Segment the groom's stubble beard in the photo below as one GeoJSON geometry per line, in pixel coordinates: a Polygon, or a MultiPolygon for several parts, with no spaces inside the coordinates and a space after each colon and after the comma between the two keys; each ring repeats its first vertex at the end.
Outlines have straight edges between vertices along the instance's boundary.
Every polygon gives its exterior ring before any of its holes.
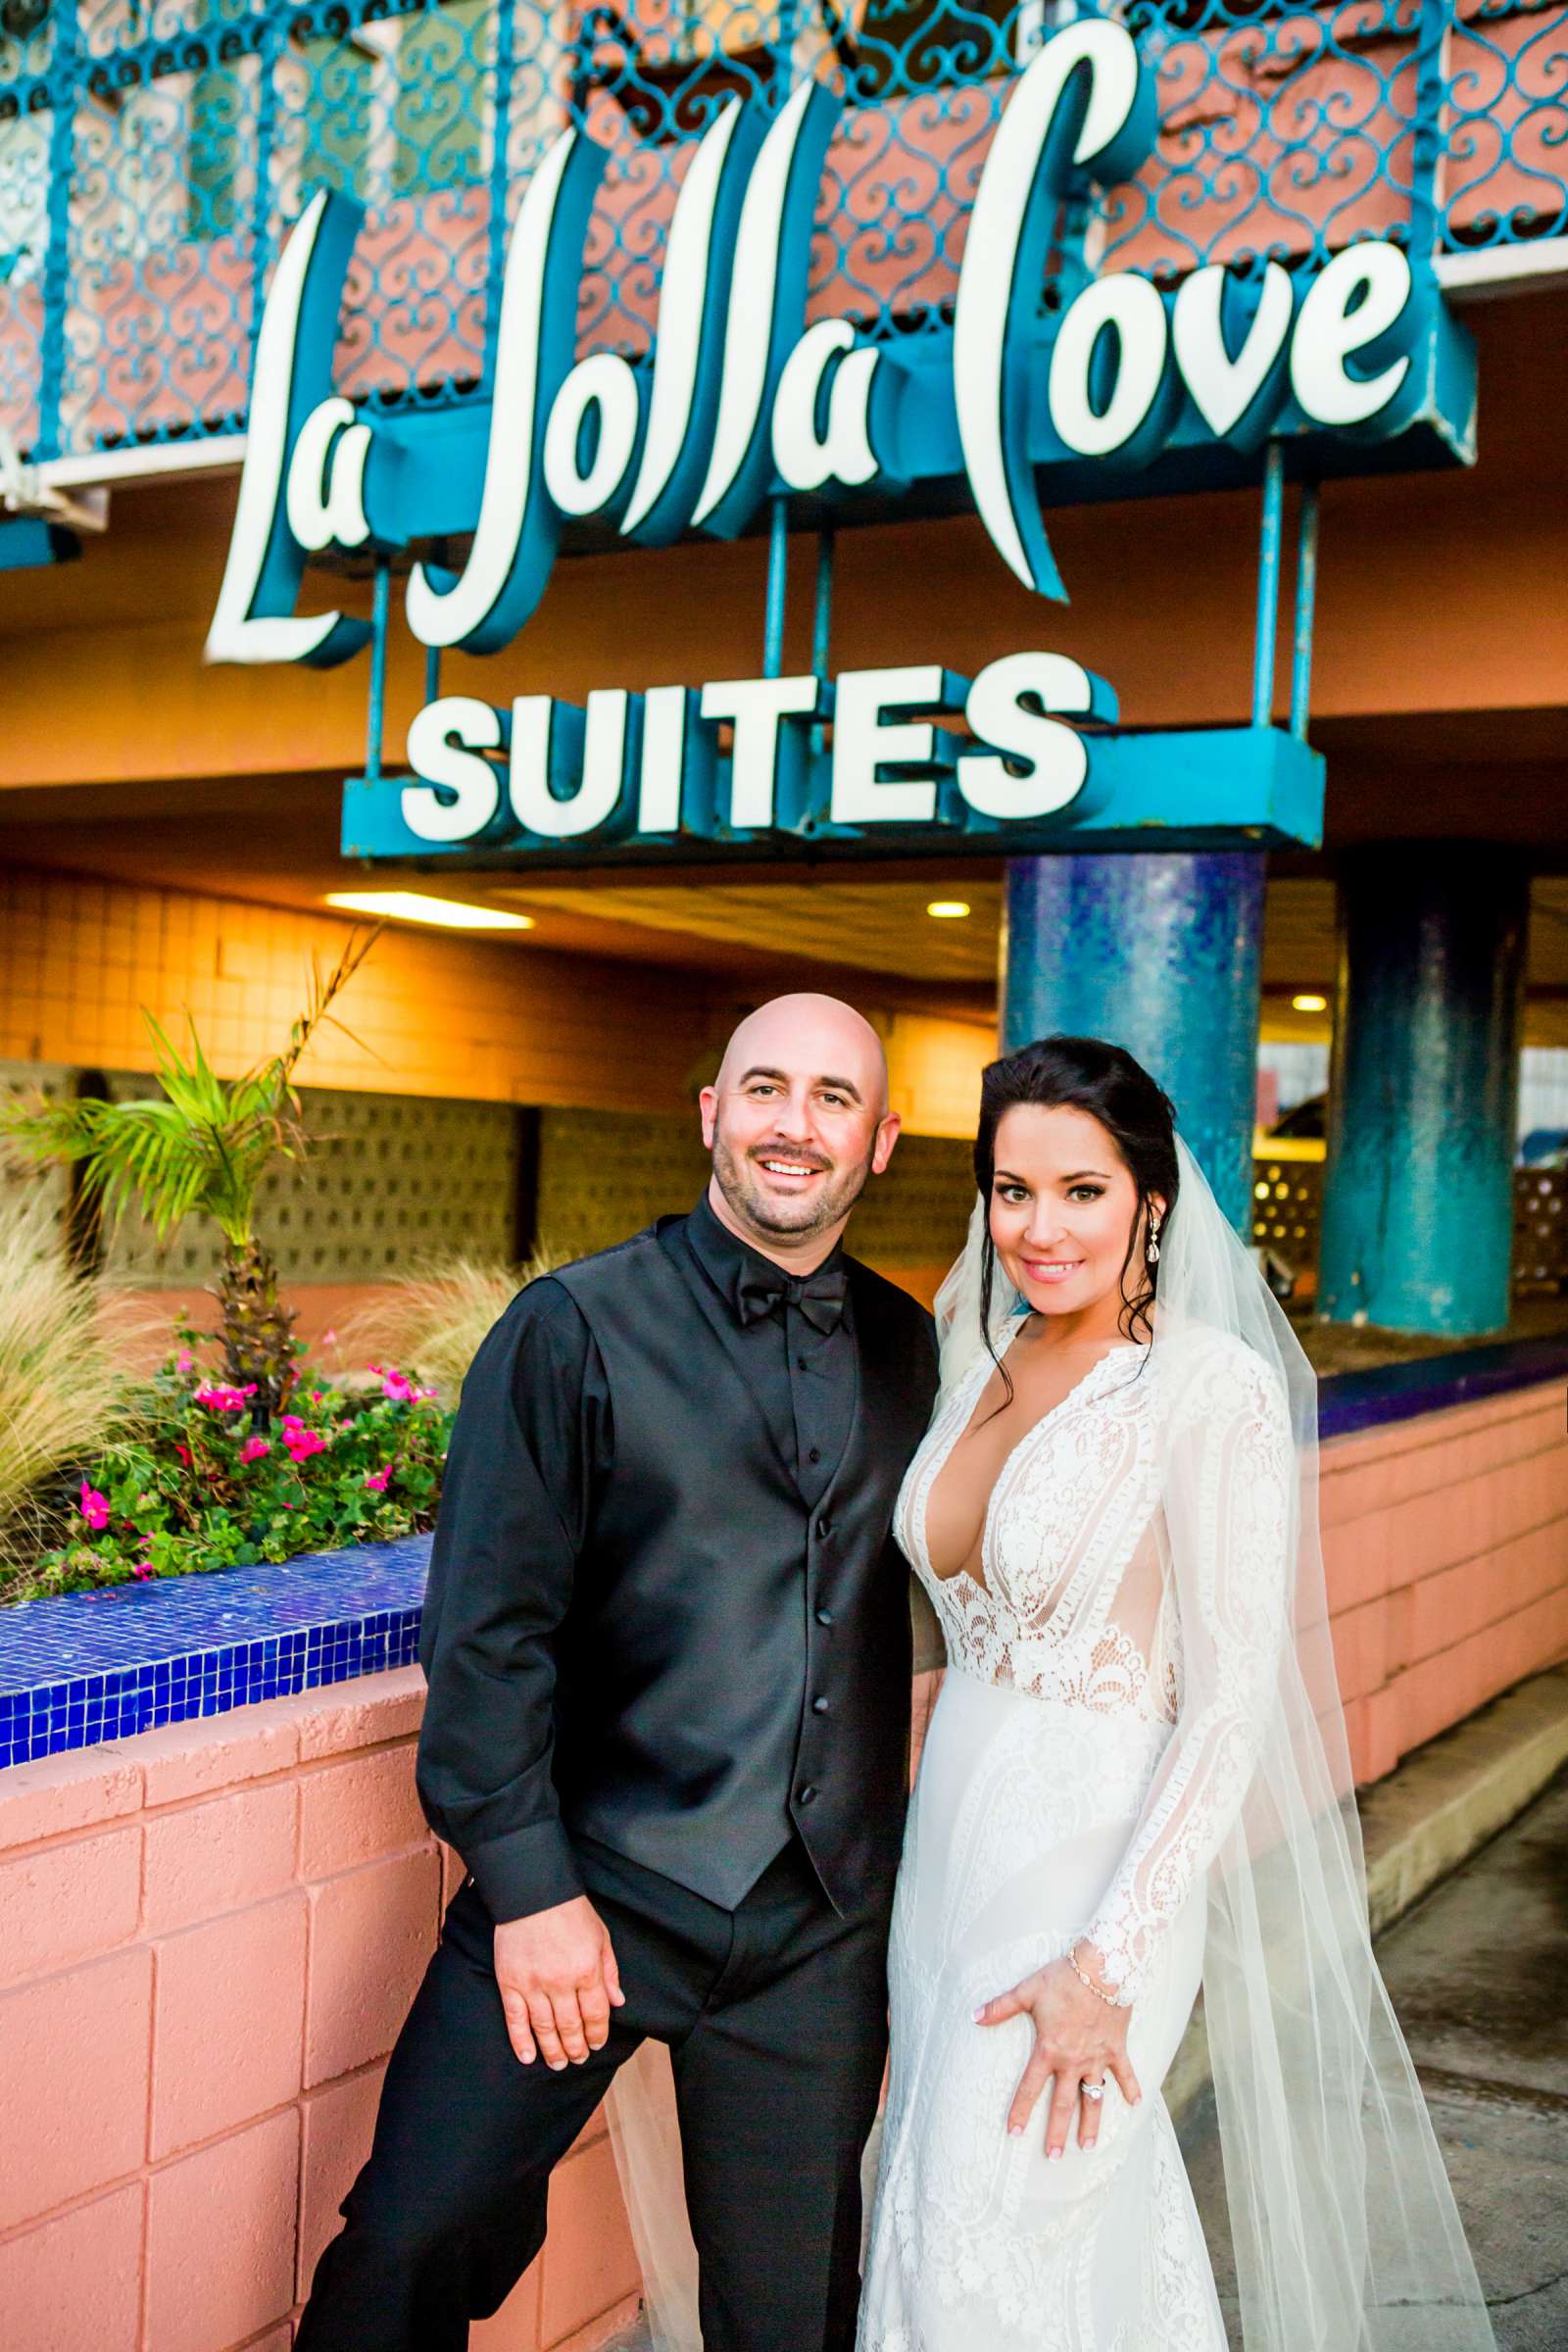
{"type": "Polygon", "coordinates": [[[801,1240],[825,1231],[847,1219],[870,1177],[875,1142],[874,1130],[863,1159],[850,1167],[829,1169],[829,1179],[813,1197],[797,1200],[768,1198],[752,1172],[752,1159],[760,1154],[819,1160],[820,1153],[804,1154],[778,1140],[746,1153],[734,1150],[726,1140],[721,1122],[715,1129],[712,1151],[713,1173],[724,1198],[735,1216],[763,1236],[801,1240]]]}

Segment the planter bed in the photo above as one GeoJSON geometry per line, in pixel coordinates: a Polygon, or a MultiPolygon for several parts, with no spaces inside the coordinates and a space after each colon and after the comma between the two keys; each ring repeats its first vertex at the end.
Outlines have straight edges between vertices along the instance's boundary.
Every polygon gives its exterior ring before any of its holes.
{"type": "Polygon", "coordinates": [[[286,1562],[33,1601],[0,1612],[0,1768],[411,1663],[416,1659],[421,1607],[431,1538],[425,1534],[398,1542],[294,1558],[286,1562]]]}

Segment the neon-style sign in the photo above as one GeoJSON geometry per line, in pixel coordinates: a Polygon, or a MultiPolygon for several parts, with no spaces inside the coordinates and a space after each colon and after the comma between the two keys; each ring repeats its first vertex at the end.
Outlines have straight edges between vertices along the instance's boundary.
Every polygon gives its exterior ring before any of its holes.
{"type": "MultiPolygon", "coordinates": [[[[1086,17],[1054,32],[1016,78],[980,172],[943,365],[866,340],[851,318],[805,319],[811,225],[841,100],[807,80],[771,118],[756,100],[730,99],[698,142],[673,209],[650,357],[575,353],[583,248],[608,154],[576,127],[561,132],[525,186],[508,247],[487,406],[466,410],[434,487],[413,460],[409,423],[360,415],[330,381],[337,318],[360,215],[344,198],[315,195],[281,254],[258,337],[247,453],[229,557],[206,650],[214,662],[337,663],[366,643],[363,621],[296,611],[306,558],[466,540],[461,572],[415,561],[404,593],[408,627],[426,648],[491,654],[514,639],[544,595],[565,530],[591,517],[628,543],[659,547],[691,533],[735,537],[780,493],[852,515],[938,480],[961,485],[1009,570],[1046,598],[1065,597],[1047,530],[1050,487],[1126,476],[1176,450],[1252,452],[1271,436],[1390,439],[1422,420],[1459,444],[1467,427],[1465,351],[1429,272],[1389,240],[1357,242],[1315,270],[1199,269],[1172,294],[1127,270],[1091,275],[1057,318],[1042,316],[1042,276],[1063,203],[1129,179],[1150,156],[1157,125],[1152,79],[1120,23],[1086,17]]],[[[607,688],[580,713],[527,696],[504,710],[460,695],[433,703],[411,727],[403,844],[602,839],[667,829],[670,808],[701,816],[711,796],[711,729],[727,731],[731,838],[800,803],[808,742],[835,733],[823,830],[852,829],[854,711],[883,689],[778,678],[629,696],[607,688]]],[[[961,715],[1017,775],[1037,772],[1001,738],[1079,706],[998,684],[1004,663],[965,681],[877,704],[876,735],[961,715]]],[[[982,816],[977,770],[957,752],[921,764],[982,816]]],[[[906,822],[921,825],[911,762],[882,744],[880,765],[902,766],[906,822]]],[[[1082,715],[1110,713],[1109,688],[1083,687],[1082,715]]]]}

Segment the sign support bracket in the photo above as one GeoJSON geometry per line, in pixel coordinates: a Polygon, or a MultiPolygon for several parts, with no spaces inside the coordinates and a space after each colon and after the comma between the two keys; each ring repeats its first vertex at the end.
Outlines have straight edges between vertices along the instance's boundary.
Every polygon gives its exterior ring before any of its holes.
{"type": "Polygon", "coordinates": [[[780,493],[771,499],[769,515],[768,559],[765,599],[762,672],[763,678],[774,679],[782,675],[782,663],[788,566],[788,497],[780,493]]]}
{"type": "MultiPolygon", "coordinates": [[[[812,672],[824,686],[829,676],[829,667],[835,551],[835,534],[831,527],[818,531],[817,540],[813,608],[812,672]]],[[[823,749],[825,729],[818,719],[811,727],[810,746],[813,757],[823,749]]]]}
{"type": "Polygon", "coordinates": [[[1279,441],[1271,441],[1267,446],[1262,499],[1252,691],[1251,723],[1257,727],[1271,724],[1277,631],[1283,528],[1284,456],[1279,441]]]}
{"type": "Polygon", "coordinates": [[[368,784],[379,783],[382,771],[387,647],[389,625],[391,566],[388,558],[381,556],[376,559],[373,580],[372,617],[365,776],[368,784]]]}
{"type": "MultiPolygon", "coordinates": [[[[1251,725],[1268,728],[1272,722],[1284,534],[1284,459],[1280,442],[1268,444],[1263,480],[1252,687],[1251,725]]],[[[1319,491],[1314,481],[1302,486],[1298,519],[1290,697],[1290,732],[1298,741],[1305,742],[1307,732],[1316,601],[1319,491]]]]}
{"type": "Polygon", "coordinates": [[[1316,593],[1319,494],[1316,482],[1303,485],[1298,528],[1298,561],[1295,604],[1290,726],[1292,735],[1304,743],[1307,733],[1316,593]]]}

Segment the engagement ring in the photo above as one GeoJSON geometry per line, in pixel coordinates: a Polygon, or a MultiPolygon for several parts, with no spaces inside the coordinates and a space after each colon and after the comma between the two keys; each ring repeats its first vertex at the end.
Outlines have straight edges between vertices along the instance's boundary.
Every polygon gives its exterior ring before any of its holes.
{"type": "Polygon", "coordinates": [[[1081,2084],[1082,2096],[1088,2100],[1099,2102],[1103,2098],[1104,2092],[1103,2083],[1091,2083],[1086,2082],[1081,2084]]]}

